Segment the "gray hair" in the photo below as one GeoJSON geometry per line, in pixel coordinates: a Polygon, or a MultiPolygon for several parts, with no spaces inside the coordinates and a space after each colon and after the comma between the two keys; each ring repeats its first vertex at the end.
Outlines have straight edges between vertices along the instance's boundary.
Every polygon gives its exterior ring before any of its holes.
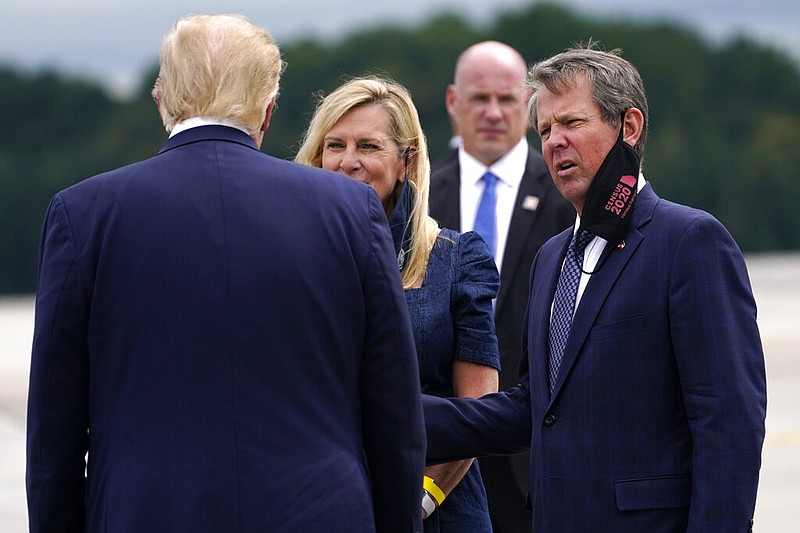
{"type": "Polygon", "coordinates": [[[620,56],[621,50],[603,51],[595,48],[597,43],[590,41],[586,46],[570,48],[561,53],[534,64],[528,72],[527,83],[533,94],[529,103],[529,115],[534,128],[538,123],[536,105],[539,90],[544,87],[550,92],[558,94],[574,84],[577,77],[583,74],[591,85],[593,101],[599,106],[604,121],[614,126],[618,126],[623,113],[631,108],[638,108],[644,116],[642,133],[634,149],[642,160],[649,122],[647,101],[642,80],[638,71],[631,63],[620,56]]]}

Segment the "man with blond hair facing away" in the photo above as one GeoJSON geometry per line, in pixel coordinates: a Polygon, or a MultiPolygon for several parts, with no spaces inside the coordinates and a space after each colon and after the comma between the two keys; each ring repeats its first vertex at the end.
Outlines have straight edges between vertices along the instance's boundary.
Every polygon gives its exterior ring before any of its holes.
{"type": "Polygon", "coordinates": [[[215,15],[181,18],[163,40],[154,96],[169,137],[156,157],[87,179],[55,195],[46,214],[40,253],[28,417],[27,491],[31,531],[198,532],[404,532],[421,530],[420,500],[425,443],[414,342],[389,229],[379,199],[371,187],[337,174],[269,157],[259,150],[274,108],[283,65],[278,48],[266,31],[237,16],[215,15]]]}

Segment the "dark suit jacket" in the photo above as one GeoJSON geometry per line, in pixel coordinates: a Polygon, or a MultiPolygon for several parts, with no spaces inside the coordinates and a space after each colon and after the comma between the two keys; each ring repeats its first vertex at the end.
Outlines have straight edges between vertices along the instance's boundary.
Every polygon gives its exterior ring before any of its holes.
{"type": "MultiPolygon", "coordinates": [[[[529,292],[528,288],[530,268],[534,256],[545,241],[574,223],[575,212],[571,205],[563,198],[555,187],[540,152],[529,146],[526,168],[521,181],[510,224],[502,263],[500,290],[495,305],[495,321],[501,359],[500,390],[512,387],[519,381],[519,367],[522,356],[522,325],[529,292]],[[535,210],[522,208],[526,197],[538,197],[538,204],[535,210]]],[[[460,169],[457,149],[453,149],[442,161],[434,164],[431,177],[430,204],[431,215],[443,226],[461,231],[460,223],[460,169]]],[[[514,460],[511,469],[515,473],[516,489],[509,499],[522,502],[528,494],[527,461],[514,460]]]]}
{"type": "Polygon", "coordinates": [[[414,344],[388,227],[381,204],[372,188],[336,174],[272,158],[260,152],[248,136],[230,127],[206,126],[182,132],[166,142],[157,157],[83,181],[55,196],[48,209],[42,239],[29,399],[27,481],[31,531],[196,532],[398,531],[421,530],[419,503],[425,445],[414,344]],[[84,456],[88,449],[88,476],[84,475],[84,456]]]}
{"type": "Polygon", "coordinates": [[[591,278],[577,310],[554,391],[550,395],[547,377],[549,311],[572,230],[567,230],[544,245],[533,262],[526,334],[526,366],[519,387],[481,400],[446,400],[424,397],[430,460],[513,452],[530,443],[530,470],[534,531],[653,532],[747,532],[754,509],[764,431],[766,392],[764,363],[747,269],[739,249],[722,224],[706,213],[659,199],[648,184],[639,194],[623,249],[614,249],[604,266],[591,278]]]}

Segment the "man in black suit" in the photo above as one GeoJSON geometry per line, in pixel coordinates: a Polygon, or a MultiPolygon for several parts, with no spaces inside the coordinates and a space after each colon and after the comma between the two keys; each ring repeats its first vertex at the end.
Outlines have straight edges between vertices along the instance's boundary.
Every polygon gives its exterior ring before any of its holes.
{"type": "MultiPolygon", "coordinates": [[[[500,292],[495,303],[495,318],[501,358],[500,389],[510,388],[518,382],[517,370],[522,356],[521,335],[524,314],[528,296],[528,275],[533,256],[544,242],[573,223],[574,211],[556,189],[540,153],[529,145],[526,136],[529,126],[527,107],[530,94],[524,83],[527,70],[526,62],[516,50],[500,42],[488,41],[475,44],[464,51],[456,63],[454,82],[447,88],[446,105],[456,133],[461,139],[460,146],[434,165],[431,178],[430,204],[431,214],[442,226],[464,231],[475,230],[482,234],[492,248],[501,276],[500,292]],[[493,193],[484,198],[487,171],[493,175],[493,193]],[[490,220],[483,219],[476,225],[478,211],[484,212],[488,203],[490,220]]],[[[528,454],[511,456],[481,458],[480,466],[488,495],[492,523],[496,533],[528,533],[531,529],[531,518],[525,507],[528,490],[528,454]]]]}

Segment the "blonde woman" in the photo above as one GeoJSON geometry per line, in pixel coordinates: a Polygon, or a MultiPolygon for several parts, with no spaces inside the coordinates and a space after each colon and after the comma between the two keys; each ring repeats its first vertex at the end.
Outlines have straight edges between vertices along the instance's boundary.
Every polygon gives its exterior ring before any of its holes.
{"type": "MultiPolygon", "coordinates": [[[[390,224],[413,328],[420,369],[422,392],[439,396],[477,397],[497,391],[499,362],[498,348],[492,316],[492,300],[498,294],[499,278],[491,253],[481,237],[472,232],[462,234],[442,228],[428,214],[429,175],[430,167],[426,141],[415,107],[407,90],[392,80],[374,77],[350,80],[320,101],[296,158],[298,162],[335,171],[371,185],[381,200],[390,224]]],[[[470,460],[427,467],[422,494],[422,509],[426,532],[491,532],[486,496],[476,463],[470,460]]]]}

